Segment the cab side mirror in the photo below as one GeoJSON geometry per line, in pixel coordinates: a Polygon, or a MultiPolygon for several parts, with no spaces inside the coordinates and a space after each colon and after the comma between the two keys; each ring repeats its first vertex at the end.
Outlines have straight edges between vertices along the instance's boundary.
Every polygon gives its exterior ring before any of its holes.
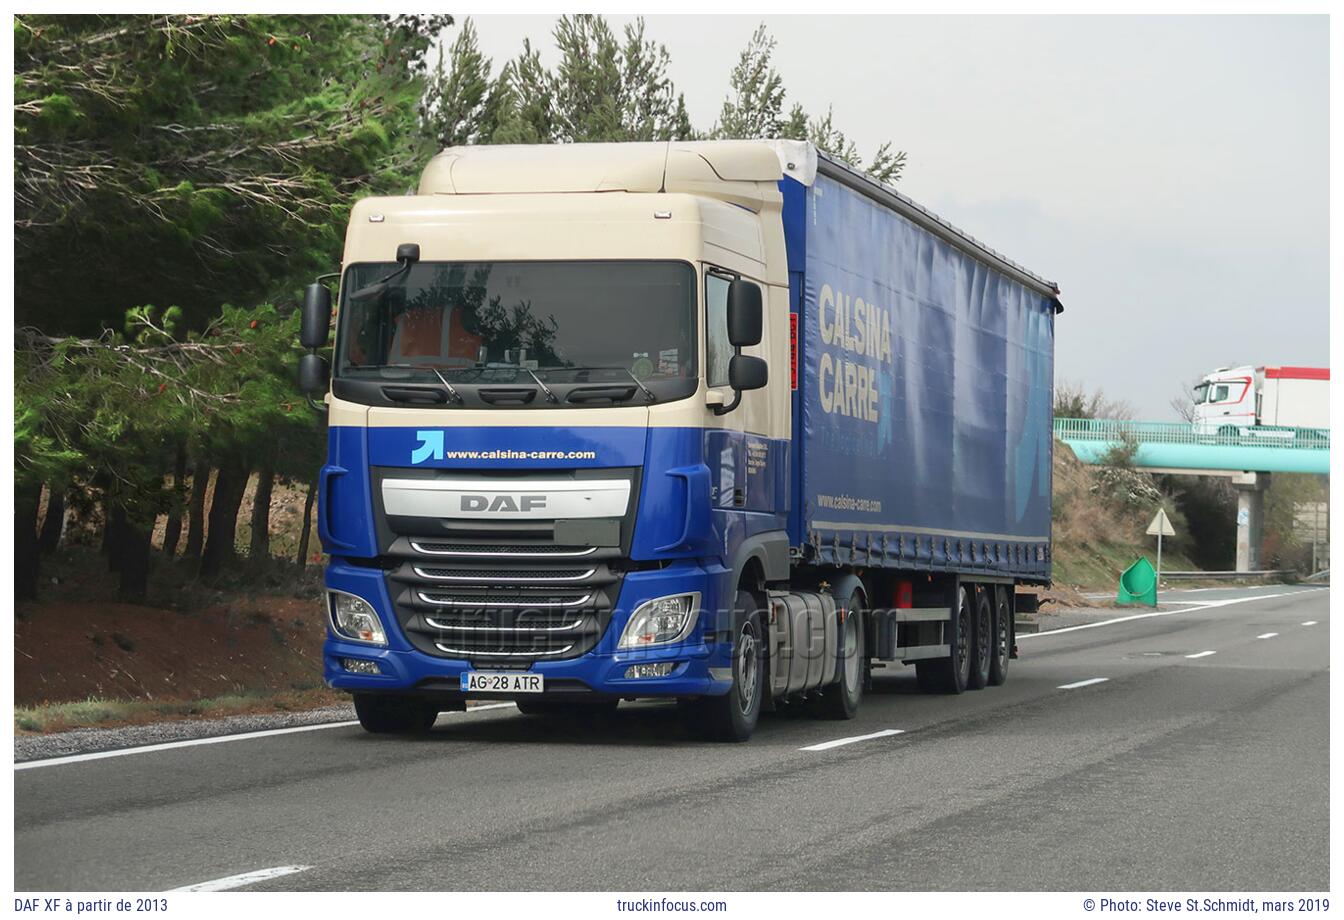
{"type": "Polygon", "coordinates": [[[731,412],[740,404],[742,392],[762,388],[768,383],[768,365],[762,358],[742,354],[742,348],[758,345],[763,337],[763,309],[761,288],[755,283],[738,278],[730,282],[727,294],[726,321],[729,342],[734,347],[734,353],[729,362],[729,386],[735,391],[730,403],[713,407],[714,414],[721,415],[731,412]]]}
{"type": "Polygon", "coordinates": [[[728,292],[726,316],[729,342],[736,348],[748,347],[760,344],[762,337],[763,318],[762,295],[760,287],[754,283],[739,278],[731,281],[728,292]]]}
{"type": "Polygon", "coordinates": [[[301,357],[299,363],[299,389],[311,398],[324,394],[328,388],[329,380],[329,368],[325,359],[314,353],[308,353],[301,357]]]}
{"type": "Polygon", "coordinates": [[[768,365],[763,359],[748,355],[736,354],[730,359],[728,371],[729,383],[734,390],[741,391],[760,389],[766,386],[768,382],[768,365]]]}
{"type": "Polygon", "coordinates": [[[316,282],[306,286],[302,308],[301,319],[300,341],[303,347],[313,349],[324,347],[328,341],[331,316],[331,295],[329,289],[323,284],[316,282]]]}

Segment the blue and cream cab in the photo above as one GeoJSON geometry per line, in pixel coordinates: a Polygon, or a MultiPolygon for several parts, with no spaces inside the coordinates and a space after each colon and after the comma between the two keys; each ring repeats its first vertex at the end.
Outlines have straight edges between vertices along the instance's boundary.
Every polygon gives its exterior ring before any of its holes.
{"type": "Polygon", "coordinates": [[[693,722],[719,738],[745,738],[760,712],[767,633],[765,584],[787,580],[789,563],[791,376],[789,280],[780,210],[787,152],[777,144],[723,142],[453,148],[430,161],[414,196],[364,198],[353,207],[345,243],[330,363],[314,352],[330,343],[331,294],[319,284],[305,292],[302,375],[306,390],[325,394],[329,443],[319,487],[319,533],[327,554],[325,681],[352,693],[362,725],[374,732],[427,731],[439,713],[478,698],[514,700],[525,713],[592,712],[648,696],[680,700],[693,722]]]}

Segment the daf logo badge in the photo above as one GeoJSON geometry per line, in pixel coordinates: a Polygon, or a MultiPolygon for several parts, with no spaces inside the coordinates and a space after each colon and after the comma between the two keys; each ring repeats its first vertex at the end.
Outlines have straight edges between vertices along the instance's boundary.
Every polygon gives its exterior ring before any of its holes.
{"type": "Polygon", "coordinates": [[[493,499],[485,495],[464,494],[461,497],[460,510],[470,512],[527,512],[546,508],[547,495],[522,495],[515,497],[507,495],[496,495],[493,499]]]}

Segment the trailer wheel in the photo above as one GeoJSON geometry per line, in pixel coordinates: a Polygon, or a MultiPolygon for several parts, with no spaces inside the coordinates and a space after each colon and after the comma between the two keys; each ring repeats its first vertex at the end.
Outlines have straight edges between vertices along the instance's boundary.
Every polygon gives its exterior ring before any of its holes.
{"type": "Polygon", "coordinates": [[[951,611],[947,627],[950,649],[950,656],[945,658],[922,660],[916,662],[917,677],[921,688],[927,692],[939,692],[953,694],[963,693],[967,689],[970,679],[972,647],[972,608],[968,590],[964,586],[958,588],[957,602],[951,611]]]}
{"type": "Polygon", "coordinates": [[[990,589],[982,588],[973,592],[974,596],[973,606],[974,612],[972,636],[972,651],[970,663],[968,687],[974,690],[982,689],[988,685],[991,672],[994,646],[993,619],[993,608],[989,598],[990,589]]]}
{"type": "Polygon", "coordinates": [[[989,678],[989,686],[1001,686],[1006,682],[1008,669],[1012,651],[1013,613],[1008,602],[1006,590],[995,589],[996,598],[994,622],[994,653],[991,660],[991,668],[989,678]]]}
{"type": "Polygon", "coordinates": [[[721,696],[703,698],[684,707],[683,712],[690,727],[711,740],[741,742],[749,740],[758,723],[764,690],[765,638],[757,602],[751,593],[740,591],[736,595],[732,652],[732,685],[727,693],[721,696]]]}
{"type": "Polygon", "coordinates": [[[867,666],[864,625],[862,612],[863,596],[856,590],[850,597],[845,609],[846,617],[839,636],[840,643],[839,680],[823,689],[818,710],[824,717],[839,720],[852,719],[857,713],[863,695],[867,666]]]}
{"type": "Polygon", "coordinates": [[[362,728],[367,732],[375,734],[425,734],[435,725],[439,710],[436,705],[414,697],[403,697],[374,694],[354,694],[353,701],[357,716],[362,728]]]}

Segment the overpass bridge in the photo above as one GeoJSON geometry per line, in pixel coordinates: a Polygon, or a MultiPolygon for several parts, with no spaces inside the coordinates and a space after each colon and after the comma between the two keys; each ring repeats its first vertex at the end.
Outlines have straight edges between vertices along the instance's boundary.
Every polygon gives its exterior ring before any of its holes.
{"type": "Polygon", "coordinates": [[[1260,569],[1259,551],[1263,520],[1263,493],[1273,472],[1329,475],[1330,431],[1318,429],[1259,426],[1239,429],[1234,433],[1212,435],[1197,433],[1189,423],[1140,422],[1110,419],[1080,419],[1056,418],[1054,424],[1055,437],[1068,445],[1081,462],[1100,465],[1111,452],[1120,449],[1133,454],[1127,465],[1153,473],[1230,477],[1238,492],[1237,537],[1237,571],[1252,571],[1260,569]]]}

